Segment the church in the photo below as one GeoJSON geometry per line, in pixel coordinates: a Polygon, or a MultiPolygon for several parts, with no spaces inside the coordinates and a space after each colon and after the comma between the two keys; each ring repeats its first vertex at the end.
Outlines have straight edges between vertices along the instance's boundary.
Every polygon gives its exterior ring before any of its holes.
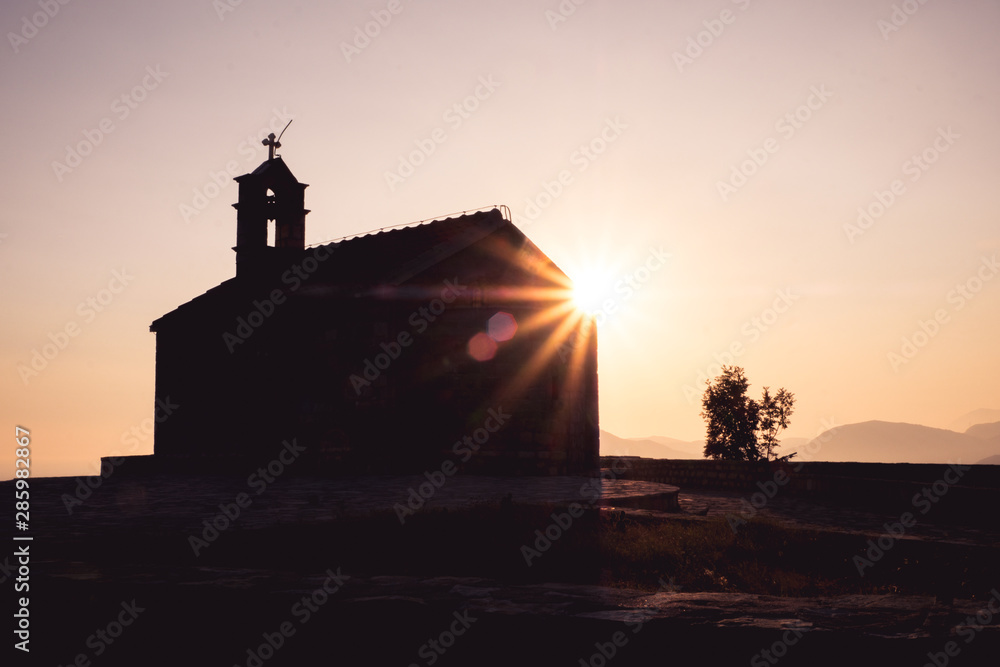
{"type": "Polygon", "coordinates": [[[266,461],[279,453],[285,441],[298,443],[311,469],[329,474],[408,474],[440,469],[445,461],[474,474],[563,475],[596,473],[599,447],[596,326],[572,306],[569,278],[497,208],[309,247],[305,246],[305,189],[278,154],[272,134],[270,156],[253,172],[237,177],[236,275],[152,322],[156,338],[155,395],[180,406],[169,419],[156,422],[153,459],[177,463],[189,459],[266,461]]]}

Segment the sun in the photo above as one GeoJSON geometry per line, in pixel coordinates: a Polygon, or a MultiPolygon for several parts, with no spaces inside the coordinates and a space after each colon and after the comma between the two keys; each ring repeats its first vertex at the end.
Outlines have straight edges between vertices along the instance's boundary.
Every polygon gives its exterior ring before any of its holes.
{"type": "Polygon", "coordinates": [[[591,268],[575,272],[577,276],[573,277],[572,298],[573,304],[577,310],[585,314],[592,315],[601,309],[603,301],[607,299],[611,286],[611,282],[605,272],[591,268]]]}

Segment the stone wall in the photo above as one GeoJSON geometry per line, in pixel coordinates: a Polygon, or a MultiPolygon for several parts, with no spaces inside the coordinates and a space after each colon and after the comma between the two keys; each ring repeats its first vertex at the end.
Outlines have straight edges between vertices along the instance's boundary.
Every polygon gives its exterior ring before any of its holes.
{"type": "Polygon", "coordinates": [[[896,464],[808,462],[741,462],[735,461],[647,459],[636,457],[602,457],[602,467],[609,467],[618,458],[623,459],[629,468],[620,477],[671,484],[684,489],[712,489],[744,494],[750,499],[756,494],[772,496],[776,493],[795,495],[893,513],[920,510],[930,505],[936,515],[976,523],[998,524],[1000,496],[1000,466],[952,466],[948,464],[896,464]]]}

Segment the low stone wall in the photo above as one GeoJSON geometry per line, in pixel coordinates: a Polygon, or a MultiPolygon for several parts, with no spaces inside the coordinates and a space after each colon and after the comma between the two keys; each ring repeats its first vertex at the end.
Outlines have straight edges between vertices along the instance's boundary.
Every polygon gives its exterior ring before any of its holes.
{"type": "Polygon", "coordinates": [[[684,489],[712,489],[744,494],[750,499],[760,493],[767,499],[778,493],[810,497],[827,502],[861,506],[880,511],[921,513],[926,508],[949,519],[978,524],[1000,525],[1000,466],[952,466],[948,464],[906,464],[795,462],[750,462],[703,460],[648,459],[636,457],[602,457],[602,467],[626,468],[619,477],[670,484],[684,489]]]}

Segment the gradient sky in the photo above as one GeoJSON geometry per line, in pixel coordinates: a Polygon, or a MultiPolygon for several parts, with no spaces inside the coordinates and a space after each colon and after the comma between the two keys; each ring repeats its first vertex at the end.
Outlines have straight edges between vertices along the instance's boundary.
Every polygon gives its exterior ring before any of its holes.
{"type": "Polygon", "coordinates": [[[153,451],[142,424],[152,416],[155,340],[149,322],[235,274],[235,176],[252,170],[268,156],[259,139],[294,118],[279,152],[307,190],[307,244],[494,204],[508,204],[516,224],[571,277],[599,284],[615,307],[600,328],[601,426],[621,436],[703,437],[698,383],[735,344],[756,396],[763,385],[786,387],[798,398],[789,435],[813,436],[826,425],[877,419],[943,426],[972,409],[1000,407],[1000,277],[991,261],[1000,254],[996,186],[1000,172],[1000,4],[990,0],[897,4],[888,0],[611,2],[607,0],[441,2],[220,0],[51,2],[49,18],[36,0],[9,0],[1,5],[5,191],[0,212],[0,267],[6,323],[0,331],[0,412],[13,437],[14,424],[32,429],[34,474],[89,474],[100,455],[153,451]],[[41,372],[24,380],[20,371],[52,339],[66,343],[41,372]],[[643,269],[654,251],[671,255],[655,272],[643,269]],[[412,175],[399,164],[427,142],[412,175]],[[131,452],[121,437],[135,427],[141,435],[131,452]],[[859,225],[859,207],[879,214],[859,225]],[[624,290],[627,275],[640,289],[624,290]]]}

